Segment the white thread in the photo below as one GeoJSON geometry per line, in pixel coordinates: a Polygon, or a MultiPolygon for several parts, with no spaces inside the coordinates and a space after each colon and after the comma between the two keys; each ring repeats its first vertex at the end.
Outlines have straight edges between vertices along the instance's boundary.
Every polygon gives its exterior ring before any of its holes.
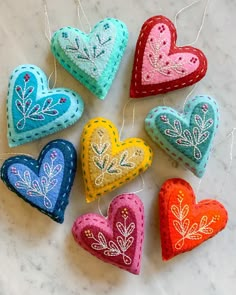
{"type": "Polygon", "coordinates": [[[195,86],[193,88],[186,97],[183,105],[183,111],[184,109],[186,104],[189,98],[196,89],[197,88],[197,84],[195,84],[195,86]]]}
{"type": "MultiPolygon", "coordinates": [[[[51,27],[49,19],[47,4],[46,0],[43,0],[44,11],[45,19],[45,31],[44,29],[45,36],[51,46],[51,37],[52,39],[51,27]]],[[[54,66],[54,70],[51,73],[48,78],[48,87],[50,90],[50,81],[53,75],[54,75],[54,82],[52,88],[55,88],[57,81],[57,64],[56,59],[57,58],[53,57],[54,66]]]]}
{"type": "Polygon", "coordinates": [[[136,110],[135,105],[136,105],[136,101],[134,101],[134,100],[130,98],[125,104],[122,111],[122,125],[120,129],[119,135],[119,139],[121,142],[121,137],[125,124],[125,113],[126,109],[129,104],[129,103],[133,102],[132,117],[132,123],[131,130],[133,130],[134,129],[135,119],[136,110]]]}
{"type": "MultiPolygon", "coordinates": [[[[202,18],[201,24],[196,37],[194,41],[188,44],[185,44],[185,46],[189,46],[195,44],[198,40],[204,25],[205,20],[206,16],[207,9],[209,4],[210,0],[207,0],[206,3],[204,11],[202,18]]],[[[176,30],[177,32],[177,19],[178,15],[187,9],[196,4],[202,1],[203,0],[197,0],[186,6],[181,9],[176,13],[174,22],[176,30]]]]}
{"type": "Polygon", "coordinates": [[[91,26],[87,16],[84,10],[82,5],[81,0],[75,0],[75,2],[77,9],[77,14],[80,26],[81,26],[83,31],[85,31],[83,24],[81,18],[82,20],[80,13],[80,9],[82,13],[82,14],[85,19],[85,21],[89,29],[89,33],[90,33],[92,29],[91,30],[91,26]]]}
{"type": "Polygon", "coordinates": [[[97,203],[98,207],[99,214],[105,218],[106,218],[108,217],[104,215],[101,209],[100,202],[101,197],[99,197],[98,200],[98,205],[97,203]]]}
{"type": "Polygon", "coordinates": [[[142,185],[141,189],[138,190],[130,193],[129,191],[129,194],[136,194],[143,191],[145,186],[145,182],[143,177],[141,173],[140,175],[139,175],[142,181],[142,185]]]}

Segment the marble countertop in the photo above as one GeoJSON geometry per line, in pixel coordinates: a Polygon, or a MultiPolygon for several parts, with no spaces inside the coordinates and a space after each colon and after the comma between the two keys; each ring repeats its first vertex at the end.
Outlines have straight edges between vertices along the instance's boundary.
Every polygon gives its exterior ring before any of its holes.
{"type": "MultiPolygon", "coordinates": [[[[232,136],[227,136],[236,124],[235,101],[236,85],[236,73],[234,69],[236,62],[235,16],[236,2],[232,0],[212,0],[209,5],[203,29],[195,46],[203,50],[208,58],[209,66],[208,73],[195,89],[194,94],[208,94],[216,98],[220,107],[221,120],[213,151],[206,173],[201,182],[192,174],[172,160],[151,141],[145,132],[143,121],[149,110],[158,105],[167,104],[179,110],[192,87],[144,100],[139,100],[135,105],[135,124],[132,130],[132,103],[126,109],[123,137],[139,136],[147,141],[154,149],[155,155],[152,167],[144,174],[145,188],[139,195],[145,205],[146,223],[141,275],[136,276],[100,261],[83,250],[75,243],[71,234],[71,227],[76,217],[86,212],[98,212],[97,201],[87,205],[84,198],[80,167],[78,171],[63,225],[57,224],[18,198],[0,182],[0,295],[33,294],[41,295],[118,294],[199,295],[210,295],[235,294],[236,260],[236,180],[236,146],[233,152],[233,160],[230,165],[230,155],[232,136]],[[198,200],[209,198],[217,199],[225,205],[229,214],[229,221],[226,229],[216,236],[192,251],[178,256],[167,262],[162,261],[161,254],[158,215],[157,210],[157,194],[163,181],[173,177],[182,177],[190,182],[198,194],[198,200]]],[[[0,122],[1,128],[0,153],[28,153],[36,157],[43,146],[52,139],[63,138],[71,141],[79,152],[79,141],[83,125],[92,117],[103,116],[113,121],[120,128],[122,124],[122,110],[129,97],[129,86],[135,45],[142,23],[153,15],[163,14],[173,21],[176,12],[191,2],[186,0],[177,1],[107,0],[83,0],[83,6],[92,26],[104,17],[115,17],[126,23],[130,33],[128,47],[117,76],[105,101],[98,100],[58,65],[58,77],[56,85],[73,89],[83,96],[86,106],[85,112],[81,120],[72,127],[59,133],[19,147],[10,149],[7,144],[6,131],[6,100],[8,80],[11,71],[19,64],[32,63],[42,68],[48,76],[53,70],[53,59],[44,31],[44,14],[42,1],[24,0],[0,0],[0,122]]],[[[178,45],[190,44],[195,38],[201,23],[205,0],[182,12],[178,20],[178,45]]],[[[48,11],[52,32],[64,26],[79,26],[74,0],[48,0],[48,11]]],[[[138,190],[142,185],[142,180],[138,179],[103,198],[101,205],[104,212],[112,198],[121,192],[138,190]]]]}

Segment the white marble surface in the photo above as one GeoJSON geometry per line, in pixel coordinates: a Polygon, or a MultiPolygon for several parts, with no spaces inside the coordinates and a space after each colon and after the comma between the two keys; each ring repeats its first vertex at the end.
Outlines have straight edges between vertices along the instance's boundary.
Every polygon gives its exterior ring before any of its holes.
{"type": "MultiPolygon", "coordinates": [[[[234,155],[231,170],[229,157],[231,137],[225,137],[236,125],[236,83],[236,73],[234,69],[236,65],[235,13],[236,9],[236,0],[211,0],[204,27],[196,46],[202,49],[208,57],[209,67],[206,78],[198,84],[195,94],[207,93],[215,97],[220,105],[221,119],[220,128],[215,141],[215,149],[209,162],[208,169],[200,185],[197,178],[171,160],[168,156],[152,143],[144,132],[143,123],[144,118],[150,109],[163,103],[164,96],[166,104],[181,109],[184,100],[191,88],[182,90],[145,100],[139,100],[136,104],[135,128],[131,131],[132,121],[132,105],[127,109],[123,137],[139,136],[147,140],[154,149],[155,157],[152,168],[144,174],[145,189],[139,194],[145,205],[146,223],[146,235],[143,254],[141,276],[135,276],[99,261],[76,245],[71,235],[71,226],[76,217],[85,212],[97,212],[97,202],[87,205],[84,200],[80,168],[78,171],[63,225],[59,225],[26,204],[0,183],[0,295],[39,294],[75,295],[82,294],[126,294],[210,295],[235,294],[236,260],[236,164],[234,155]],[[229,213],[229,220],[227,228],[214,238],[192,251],[179,256],[167,262],[162,262],[157,207],[157,195],[160,185],[165,179],[179,176],[189,180],[198,193],[198,200],[210,197],[223,202],[229,213]]],[[[86,108],[83,118],[71,128],[38,141],[12,149],[8,148],[6,137],[6,96],[9,73],[19,64],[30,63],[38,65],[49,75],[53,69],[53,58],[44,34],[44,18],[42,2],[38,0],[0,0],[0,124],[1,128],[0,153],[17,152],[29,153],[36,156],[43,145],[53,138],[64,138],[72,141],[79,150],[79,140],[82,127],[88,119],[97,116],[103,116],[111,119],[120,128],[122,121],[122,109],[128,98],[130,77],[135,43],[142,23],[152,15],[163,14],[173,20],[176,12],[191,1],[183,0],[179,1],[107,0],[83,0],[84,9],[92,25],[106,16],[119,18],[127,24],[130,32],[128,47],[117,76],[106,100],[103,102],[95,98],[58,65],[57,85],[72,88],[82,95],[86,103],[86,108]]],[[[78,26],[74,0],[48,0],[48,10],[52,31],[67,25],[78,26]]],[[[180,15],[178,23],[179,44],[191,43],[197,34],[204,8],[204,0],[180,15]]],[[[114,195],[124,191],[132,191],[141,187],[141,180],[137,179],[119,190],[103,198],[102,204],[104,211],[114,195]]]]}

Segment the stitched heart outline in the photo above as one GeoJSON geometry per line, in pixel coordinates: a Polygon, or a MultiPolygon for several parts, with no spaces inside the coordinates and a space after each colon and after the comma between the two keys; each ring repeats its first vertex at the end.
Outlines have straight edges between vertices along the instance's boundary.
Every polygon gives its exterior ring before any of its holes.
{"type": "Polygon", "coordinates": [[[8,89],[7,106],[8,132],[8,142],[10,147],[14,147],[43,137],[66,128],[75,123],[82,115],[84,108],[84,104],[82,98],[75,92],[69,89],[63,88],[48,89],[47,83],[48,85],[47,77],[41,69],[34,65],[21,65],[15,68],[10,77],[8,89]]]}
{"type": "Polygon", "coordinates": [[[90,33],[86,34],[78,29],[70,27],[64,27],[54,33],[51,43],[51,50],[53,54],[59,62],[73,77],[79,81],[86,87],[96,96],[101,99],[105,98],[109,90],[114,79],[127,45],[128,37],[128,31],[126,25],[122,22],[116,19],[110,18],[105,18],[105,19],[96,24],[90,33]]]}
{"type": "Polygon", "coordinates": [[[160,222],[162,253],[163,260],[168,260],[182,253],[193,249],[214,236],[224,229],[227,223],[228,217],[227,211],[221,203],[215,200],[210,199],[206,199],[196,203],[196,198],[192,188],[189,183],[182,179],[178,178],[174,178],[172,179],[168,179],[162,186],[160,191],[158,200],[159,204],[160,222]]]}
{"type": "Polygon", "coordinates": [[[73,184],[77,163],[77,154],[73,145],[69,141],[58,139],[50,142],[43,148],[37,160],[34,159],[28,156],[21,155],[9,158],[3,164],[1,171],[1,178],[8,188],[29,204],[48,216],[57,222],[62,223],[64,220],[64,214],[69,198],[70,191],[73,184]]]}
{"type": "Polygon", "coordinates": [[[114,198],[109,207],[107,219],[97,214],[89,213],[78,217],[73,226],[72,231],[75,240],[80,246],[93,255],[105,262],[109,263],[134,274],[139,274],[141,265],[142,246],[144,237],[144,209],[142,201],[138,197],[137,195],[131,193],[129,194],[121,194],[114,198]]]}
{"type": "Polygon", "coordinates": [[[86,201],[91,202],[105,194],[136,178],[141,173],[147,170],[151,166],[153,154],[151,149],[141,138],[129,138],[123,141],[119,140],[118,130],[112,122],[104,118],[99,117],[90,120],[84,127],[81,137],[81,155],[82,169],[85,189],[86,201]]]}
{"type": "Polygon", "coordinates": [[[176,44],[177,35],[176,30],[172,22],[167,18],[163,16],[154,16],[146,21],[142,26],[139,37],[137,41],[134,60],[130,89],[130,96],[134,98],[139,98],[168,92],[194,84],[199,81],[205,76],[207,69],[207,60],[202,51],[190,46],[177,47],[176,44]]]}
{"type": "Polygon", "coordinates": [[[184,112],[180,113],[169,107],[163,107],[159,106],[151,110],[145,120],[145,129],[154,142],[158,144],[170,157],[181,163],[198,177],[202,177],[205,171],[211,149],[212,144],[219,122],[219,115],[217,103],[211,96],[200,96],[192,97],[184,108],[184,112]]]}

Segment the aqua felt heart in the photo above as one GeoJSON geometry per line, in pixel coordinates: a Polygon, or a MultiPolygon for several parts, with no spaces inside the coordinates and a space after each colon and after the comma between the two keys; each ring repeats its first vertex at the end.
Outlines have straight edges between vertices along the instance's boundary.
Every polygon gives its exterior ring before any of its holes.
{"type": "Polygon", "coordinates": [[[101,99],[105,98],[111,86],[113,80],[119,67],[121,60],[127,45],[128,37],[128,31],[126,25],[122,22],[116,19],[110,18],[105,18],[105,19],[96,24],[90,33],[86,34],[78,29],[70,27],[64,27],[54,33],[51,43],[51,48],[52,52],[59,62],[74,78],[78,80],[96,96],[101,99]]]}
{"type": "Polygon", "coordinates": [[[184,113],[180,113],[169,107],[157,107],[151,110],[145,120],[145,127],[152,140],[162,147],[173,159],[183,164],[197,176],[202,177],[205,171],[211,149],[213,139],[217,130],[219,119],[218,108],[215,100],[207,95],[203,96],[197,96],[189,100],[184,109],[184,113]]]}
{"type": "Polygon", "coordinates": [[[1,169],[1,178],[7,187],[28,203],[50,217],[57,222],[62,223],[64,220],[64,213],[69,200],[70,191],[73,183],[76,170],[77,158],[77,154],[73,145],[67,141],[58,139],[50,142],[43,148],[39,156],[38,161],[28,156],[21,155],[9,158],[4,163],[1,169]]]}
{"type": "Polygon", "coordinates": [[[8,130],[8,138],[9,146],[12,147],[20,145],[37,139],[64,129],[73,124],[81,117],[84,109],[84,104],[82,98],[75,92],[69,89],[61,88],[48,89],[48,79],[41,69],[34,65],[19,65],[12,73],[10,77],[8,93],[7,106],[8,130]]]}

